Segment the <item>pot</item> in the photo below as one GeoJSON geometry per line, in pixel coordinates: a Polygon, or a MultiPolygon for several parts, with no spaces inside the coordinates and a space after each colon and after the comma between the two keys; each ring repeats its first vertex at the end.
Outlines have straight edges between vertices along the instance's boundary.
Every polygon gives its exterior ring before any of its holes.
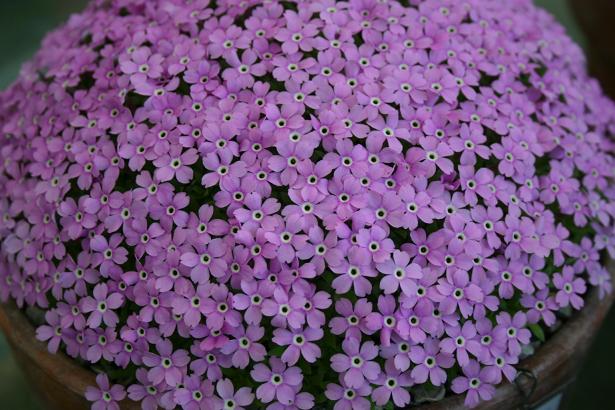
{"type": "MultiPolygon", "coordinates": [[[[478,408],[482,410],[497,410],[523,408],[531,408],[542,403],[552,397],[573,381],[580,366],[615,297],[615,291],[600,300],[596,289],[592,289],[585,301],[585,307],[580,311],[575,313],[554,335],[531,356],[521,361],[517,367],[519,374],[515,383],[505,383],[498,386],[494,398],[490,401],[481,403],[478,408]]],[[[1,304],[0,309],[0,327],[6,336],[16,359],[32,388],[38,393],[45,408],[49,410],[69,410],[88,409],[90,405],[83,395],[87,387],[95,385],[95,374],[79,365],[63,353],[52,354],[48,352],[46,344],[35,339],[35,327],[29,322],[24,313],[13,304],[1,304]]],[[[422,410],[442,410],[463,409],[464,396],[454,395],[437,402],[410,407],[422,410]]],[[[136,410],[140,406],[136,403],[125,399],[121,404],[121,409],[136,410]]],[[[615,265],[611,265],[612,278],[615,271],[615,265]]]]}

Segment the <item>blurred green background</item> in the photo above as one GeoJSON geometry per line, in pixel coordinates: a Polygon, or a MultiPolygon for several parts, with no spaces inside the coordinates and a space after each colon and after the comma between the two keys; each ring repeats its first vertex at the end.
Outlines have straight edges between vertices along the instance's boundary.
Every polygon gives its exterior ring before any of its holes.
{"type": "MultiPolygon", "coordinates": [[[[22,63],[32,56],[39,45],[44,34],[66,19],[70,13],[81,9],[86,1],[81,0],[0,0],[0,79],[0,89],[4,88],[14,80],[22,63]]],[[[592,349],[591,354],[580,374],[578,380],[565,396],[561,406],[562,410],[613,409],[615,405],[612,400],[612,394],[615,366],[615,312],[611,312],[592,349]]],[[[41,407],[27,385],[11,356],[3,336],[0,334],[0,410],[37,410],[41,407]]],[[[570,35],[583,45],[585,41],[572,16],[565,0],[536,0],[536,3],[551,11],[566,27],[570,35]]]]}

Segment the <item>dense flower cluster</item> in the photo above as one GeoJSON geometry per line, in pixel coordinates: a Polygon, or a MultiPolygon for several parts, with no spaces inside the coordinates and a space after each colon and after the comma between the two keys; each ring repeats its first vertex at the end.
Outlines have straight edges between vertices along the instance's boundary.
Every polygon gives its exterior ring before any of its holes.
{"type": "Polygon", "coordinates": [[[549,16],[526,0],[315,0],[309,1],[211,0],[94,0],[87,10],[47,37],[35,59],[24,67],[18,81],[0,96],[0,239],[0,299],[44,309],[46,323],[38,328],[38,339],[103,371],[86,395],[96,409],[115,408],[125,398],[141,402],[143,409],[278,409],[402,407],[420,401],[418,391],[465,393],[469,407],[491,397],[497,384],[515,378],[515,367],[531,340],[543,339],[568,309],[582,309],[588,283],[610,293],[611,284],[604,260],[614,256],[615,185],[611,185],[614,169],[615,108],[585,72],[583,55],[549,16]]]}

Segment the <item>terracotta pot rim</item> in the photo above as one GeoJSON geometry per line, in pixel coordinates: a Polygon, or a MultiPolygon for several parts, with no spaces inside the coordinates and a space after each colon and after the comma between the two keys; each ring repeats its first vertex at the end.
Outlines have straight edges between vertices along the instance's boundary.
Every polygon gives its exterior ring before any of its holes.
{"type": "MultiPolygon", "coordinates": [[[[22,310],[18,308],[14,302],[0,303],[0,326],[13,350],[17,350],[32,362],[37,364],[40,370],[51,379],[56,380],[71,394],[83,398],[83,403],[87,403],[85,396],[86,389],[91,386],[96,386],[96,375],[94,371],[81,366],[78,362],[61,351],[53,354],[47,350],[47,344],[36,339],[36,329],[22,310]]],[[[126,399],[121,404],[121,408],[131,410],[140,408],[137,402],[126,399]]]]}
{"type": "Polygon", "coordinates": [[[64,384],[72,393],[83,394],[87,386],[91,386],[93,381],[95,384],[95,376],[93,372],[79,365],[77,362],[59,350],[57,354],[48,353],[46,344],[36,339],[36,331],[34,327],[23,311],[18,308],[14,302],[0,304],[0,326],[8,341],[12,348],[21,350],[26,354],[28,358],[39,364],[42,371],[50,377],[57,378],[62,374],[58,374],[60,369],[65,369],[75,376],[70,378],[71,383],[64,384]]]}
{"type": "MultiPolygon", "coordinates": [[[[607,313],[615,297],[615,291],[600,300],[597,289],[592,288],[585,302],[583,309],[577,312],[543,345],[531,356],[523,360],[515,367],[522,372],[514,383],[503,383],[497,386],[495,397],[490,401],[481,403],[480,409],[492,409],[513,408],[538,404],[570,381],[607,313]]],[[[81,366],[74,360],[62,352],[54,354],[48,352],[46,344],[36,339],[35,329],[23,312],[13,303],[0,304],[0,326],[12,347],[21,351],[49,377],[60,381],[72,393],[83,397],[87,386],[95,386],[95,372],[81,366]]],[[[463,407],[464,395],[453,395],[436,402],[410,406],[424,410],[443,410],[463,407]]],[[[138,409],[138,404],[127,399],[120,404],[122,409],[138,409]]],[[[615,264],[609,263],[611,278],[615,277],[615,264]]]]}

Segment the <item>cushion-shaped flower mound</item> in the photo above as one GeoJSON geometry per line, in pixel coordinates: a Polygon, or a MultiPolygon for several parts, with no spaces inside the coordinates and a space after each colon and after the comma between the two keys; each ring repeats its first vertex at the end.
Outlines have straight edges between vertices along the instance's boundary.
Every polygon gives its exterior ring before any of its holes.
{"type": "Polygon", "coordinates": [[[551,17],[525,0],[351,0],[269,1],[97,0],[48,37],[32,62],[24,66],[17,82],[0,95],[0,299],[44,309],[46,322],[38,327],[37,338],[104,373],[86,395],[96,408],[116,408],[125,395],[148,409],[277,409],[405,407],[429,395],[465,394],[468,407],[490,398],[498,384],[515,379],[515,365],[576,309],[581,309],[590,284],[603,293],[612,290],[606,260],[615,255],[614,106],[586,74],[583,55],[551,17]]]}

